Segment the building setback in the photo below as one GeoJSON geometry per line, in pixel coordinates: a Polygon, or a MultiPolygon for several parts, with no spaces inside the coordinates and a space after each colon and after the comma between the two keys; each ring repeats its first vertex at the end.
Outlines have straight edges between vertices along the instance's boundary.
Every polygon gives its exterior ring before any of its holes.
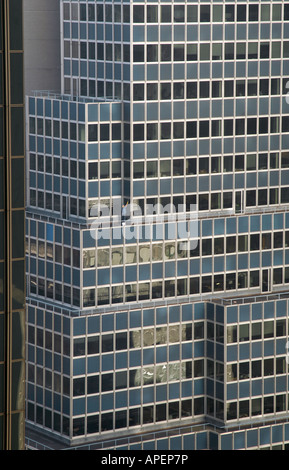
{"type": "Polygon", "coordinates": [[[74,448],[85,445],[91,448],[163,450],[287,448],[289,443],[288,424],[288,366],[287,361],[289,278],[289,181],[289,104],[286,93],[289,76],[289,2],[145,2],[61,1],[61,94],[38,92],[27,97],[27,287],[27,429],[30,446],[74,448]]]}
{"type": "Polygon", "coordinates": [[[0,7],[0,124],[0,302],[0,450],[24,450],[25,394],[25,363],[24,359],[25,345],[25,218],[24,172],[25,168],[24,157],[24,136],[25,132],[24,119],[23,59],[22,20],[22,0],[3,0],[0,7]]]}

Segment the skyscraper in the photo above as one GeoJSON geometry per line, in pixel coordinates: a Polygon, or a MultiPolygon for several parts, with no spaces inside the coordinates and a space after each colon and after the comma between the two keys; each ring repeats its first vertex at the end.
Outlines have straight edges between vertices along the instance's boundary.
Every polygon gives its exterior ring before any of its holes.
{"type": "Polygon", "coordinates": [[[286,95],[289,72],[289,2],[211,2],[61,1],[62,95],[39,92],[27,98],[28,151],[27,230],[28,311],[27,426],[57,438],[65,446],[89,445],[93,448],[148,449],[204,449],[285,448],[289,445],[287,341],[288,337],[289,225],[287,210],[289,202],[289,106],[286,95]]]}
{"type": "Polygon", "coordinates": [[[25,415],[24,411],[25,373],[24,353],[25,347],[25,253],[24,244],[25,240],[24,187],[24,132],[23,52],[22,31],[22,0],[6,0],[0,3],[0,53],[1,57],[0,68],[0,216],[0,450],[19,450],[24,448],[24,427],[25,415]]]}

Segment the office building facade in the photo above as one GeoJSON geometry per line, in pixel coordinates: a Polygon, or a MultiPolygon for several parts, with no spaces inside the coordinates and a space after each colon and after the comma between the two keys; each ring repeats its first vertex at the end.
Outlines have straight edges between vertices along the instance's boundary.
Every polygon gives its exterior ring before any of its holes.
{"type": "Polygon", "coordinates": [[[29,183],[27,189],[27,286],[28,290],[27,371],[27,426],[55,437],[66,446],[90,445],[99,448],[147,449],[256,448],[286,447],[288,439],[288,368],[287,364],[289,257],[288,179],[289,157],[289,105],[286,92],[289,73],[289,4],[285,2],[127,2],[61,1],[62,95],[39,92],[27,97],[27,139],[29,183]]]}
{"type": "Polygon", "coordinates": [[[24,172],[25,168],[24,153],[25,128],[24,122],[23,55],[22,26],[22,0],[5,0],[0,7],[0,27],[1,31],[0,42],[1,66],[0,79],[1,83],[0,94],[1,131],[0,142],[0,450],[20,450],[24,448],[24,431],[25,413],[24,409],[25,383],[25,364],[24,360],[25,344],[25,215],[24,172]]]}

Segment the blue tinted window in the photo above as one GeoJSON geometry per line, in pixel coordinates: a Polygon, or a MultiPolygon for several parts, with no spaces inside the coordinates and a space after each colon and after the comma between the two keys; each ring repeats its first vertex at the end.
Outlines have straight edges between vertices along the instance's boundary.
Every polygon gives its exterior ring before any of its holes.
{"type": "Polygon", "coordinates": [[[239,432],[234,434],[234,448],[235,450],[242,449],[245,447],[245,432],[239,432]]]}
{"type": "Polygon", "coordinates": [[[221,450],[232,450],[232,435],[230,434],[222,436],[221,437],[221,450]]]}
{"type": "Polygon", "coordinates": [[[53,225],[51,224],[47,224],[46,227],[46,240],[49,241],[53,242],[53,225]]]}
{"type": "Polygon", "coordinates": [[[260,445],[269,444],[270,444],[270,427],[262,427],[264,428],[260,428],[260,445]]]}
{"type": "Polygon", "coordinates": [[[85,334],[86,330],[86,327],[85,318],[77,318],[79,319],[74,319],[73,324],[73,332],[74,336],[82,335],[85,334]]]}

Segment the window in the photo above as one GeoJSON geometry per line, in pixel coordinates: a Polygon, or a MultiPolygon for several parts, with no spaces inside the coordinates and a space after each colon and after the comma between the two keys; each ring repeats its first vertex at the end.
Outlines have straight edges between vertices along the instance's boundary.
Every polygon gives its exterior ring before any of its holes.
{"type": "Polygon", "coordinates": [[[187,99],[193,99],[197,98],[197,82],[187,82],[187,99]]]}
{"type": "Polygon", "coordinates": [[[143,23],[144,21],[144,6],[142,5],[134,5],[133,8],[133,22],[136,23],[143,23]]]}
{"type": "Polygon", "coordinates": [[[252,399],[252,416],[260,415],[262,412],[262,402],[261,398],[256,398],[258,399],[252,399]]]}
{"type": "Polygon", "coordinates": [[[112,351],[113,349],[113,334],[102,335],[102,351],[103,353],[112,351]]]}
{"type": "Polygon", "coordinates": [[[88,268],[95,267],[95,250],[85,250],[83,253],[83,268],[88,268]]]}
{"type": "Polygon", "coordinates": [[[157,23],[158,21],[158,6],[154,5],[147,5],[147,22],[150,23],[157,23]]]}
{"type": "Polygon", "coordinates": [[[149,123],[151,124],[147,124],[147,140],[156,140],[158,137],[158,124],[156,123],[149,123]]]}
{"type": "Polygon", "coordinates": [[[174,61],[184,61],[184,44],[174,44],[174,61]]]}
{"type": "Polygon", "coordinates": [[[226,172],[232,172],[233,168],[233,157],[231,156],[224,156],[223,163],[223,171],[226,172]]]}
{"type": "Polygon", "coordinates": [[[200,121],[199,124],[199,137],[209,137],[209,122],[207,121],[200,121]]]}
{"type": "Polygon", "coordinates": [[[283,116],[282,119],[282,132],[289,132],[289,116],[283,116]]]}
{"type": "Polygon", "coordinates": [[[250,274],[250,287],[258,287],[259,285],[259,271],[251,271],[250,274]]]}
{"type": "Polygon", "coordinates": [[[122,332],[120,333],[116,333],[116,350],[122,350],[127,349],[127,334],[126,332],[122,332]]]}
{"type": "Polygon", "coordinates": [[[283,272],[282,268],[277,268],[273,270],[273,284],[282,284],[283,280],[283,272]]]}
{"type": "Polygon", "coordinates": [[[140,101],[144,100],[144,84],[134,84],[133,89],[133,97],[134,101],[140,101]]]}
{"type": "Polygon", "coordinates": [[[252,340],[256,340],[261,339],[262,335],[262,323],[260,322],[256,323],[252,323],[252,331],[251,336],[252,334],[252,340]]]}
{"type": "Polygon", "coordinates": [[[184,123],[182,122],[174,122],[173,125],[173,138],[176,139],[183,138],[184,136],[184,123]]]}
{"type": "Polygon", "coordinates": [[[252,373],[251,371],[252,378],[262,377],[262,365],[261,360],[256,360],[258,361],[252,361],[251,365],[252,373]]]}
{"type": "Polygon", "coordinates": [[[144,139],[144,125],[142,124],[134,124],[134,141],[143,141],[144,139]]]}
{"type": "Polygon", "coordinates": [[[162,62],[171,61],[171,44],[161,44],[161,60],[162,62]]]}
{"type": "Polygon", "coordinates": [[[173,85],[173,91],[174,99],[184,99],[184,82],[175,82],[173,85]]]}
{"type": "Polygon", "coordinates": [[[237,43],[236,48],[237,46],[236,53],[236,59],[239,60],[246,59],[246,43],[237,43]]]}
{"type": "Polygon", "coordinates": [[[215,275],[214,278],[214,291],[224,291],[224,275],[222,274],[220,275],[215,275]]]}
{"type": "Polygon", "coordinates": [[[283,246],[283,232],[275,232],[274,235],[274,248],[282,248],[283,246]]]}
{"type": "Polygon", "coordinates": [[[223,20],[223,5],[213,5],[213,22],[222,22],[223,20]]]}
{"type": "Polygon", "coordinates": [[[226,238],[226,252],[228,253],[232,253],[236,251],[236,238],[235,236],[231,236],[226,238]]]}
{"type": "Polygon", "coordinates": [[[270,120],[270,132],[272,133],[276,133],[280,132],[280,117],[278,116],[276,117],[271,117],[270,120]]]}
{"type": "Polygon", "coordinates": [[[277,320],[276,323],[276,336],[278,337],[287,335],[286,334],[286,320],[284,319],[280,320],[277,320]]]}
{"type": "Polygon", "coordinates": [[[158,98],[158,84],[156,83],[150,83],[148,84],[147,85],[147,100],[157,100],[158,98]]]}
{"type": "Polygon", "coordinates": [[[87,347],[88,351],[87,350],[88,355],[92,355],[100,353],[99,352],[99,338],[98,336],[94,336],[92,337],[88,337],[87,343],[87,347]]]}
{"type": "Polygon", "coordinates": [[[252,171],[256,170],[256,155],[254,154],[247,154],[247,171],[252,171]]]}
{"type": "Polygon", "coordinates": [[[280,79],[276,78],[277,79],[272,78],[271,81],[271,93],[272,95],[276,95],[280,94],[280,79]]]}
{"type": "Polygon", "coordinates": [[[264,411],[263,409],[264,414],[274,413],[274,397],[272,396],[269,397],[264,397],[264,411]]]}
{"type": "Polygon", "coordinates": [[[265,359],[264,362],[264,375],[267,376],[274,375],[274,359],[265,359]]]}
{"type": "Polygon", "coordinates": [[[89,142],[97,141],[98,139],[98,135],[97,130],[98,132],[98,128],[97,124],[92,124],[88,126],[88,138],[89,142]]]}
{"type": "Polygon", "coordinates": [[[162,5],[161,8],[161,22],[164,23],[170,23],[171,21],[171,6],[169,5],[162,5]]]}
{"type": "Polygon", "coordinates": [[[198,22],[198,6],[196,5],[188,5],[187,8],[187,22],[198,22]]]}
{"type": "Polygon", "coordinates": [[[174,8],[174,22],[184,22],[184,17],[185,19],[184,13],[185,15],[184,5],[175,5],[174,8]]]}
{"type": "Polygon", "coordinates": [[[78,339],[74,339],[74,356],[80,356],[85,355],[85,338],[76,338],[78,339]]]}
{"type": "Polygon", "coordinates": [[[227,418],[228,420],[232,420],[237,419],[237,403],[235,402],[231,403],[228,403],[227,406],[227,418]]]}
{"type": "Polygon", "coordinates": [[[171,123],[161,123],[161,139],[163,140],[170,139],[171,137],[171,123]]]}
{"type": "Polygon", "coordinates": [[[264,95],[265,96],[269,94],[269,80],[267,79],[260,79],[259,84],[259,91],[260,95],[264,95]]]}
{"type": "Polygon", "coordinates": [[[103,374],[101,377],[102,386],[101,389],[102,392],[113,390],[113,374],[111,373],[107,373],[109,374],[103,374]]]}
{"type": "Polygon", "coordinates": [[[239,326],[239,341],[241,342],[245,341],[249,341],[249,324],[242,324],[240,325],[239,326]]]}
{"type": "Polygon", "coordinates": [[[239,418],[244,418],[249,416],[249,400],[239,401],[239,418]]]}
{"type": "Polygon", "coordinates": [[[96,376],[91,376],[87,377],[87,395],[99,393],[99,377],[98,375],[96,376]]]}
{"type": "Polygon", "coordinates": [[[224,135],[227,136],[232,136],[233,134],[233,120],[229,119],[225,119],[224,122],[224,135]]]}
{"type": "Polygon", "coordinates": [[[212,239],[203,239],[202,242],[202,252],[203,256],[207,256],[212,254],[212,239]]]}
{"type": "Polygon", "coordinates": [[[259,242],[259,234],[254,234],[250,236],[250,247],[252,251],[255,251],[260,249],[259,242]]]}
{"type": "Polygon", "coordinates": [[[198,56],[197,53],[197,44],[187,44],[187,61],[196,61],[198,56]]]}
{"type": "Polygon", "coordinates": [[[74,379],[73,384],[73,395],[74,397],[84,395],[85,393],[85,378],[77,378],[79,379],[74,379]]]}
{"type": "Polygon", "coordinates": [[[225,43],[225,60],[234,60],[234,50],[235,48],[234,43],[225,43]]]}
{"type": "Polygon", "coordinates": [[[238,287],[239,289],[243,289],[248,287],[248,276],[247,272],[239,272],[238,275],[238,287]]]}
{"type": "MultiPolygon", "coordinates": [[[[158,60],[158,46],[156,45],[147,45],[147,62],[157,62],[158,60]]],[[[168,60],[170,60],[169,58],[168,60]]]]}
{"type": "Polygon", "coordinates": [[[98,177],[98,163],[96,162],[94,163],[89,163],[89,178],[90,180],[97,179],[98,177]]]}
{"type": "Polygon", "coordinates": [[[142,45],[134,45],[133,48],[133,61],[136,62],[144,62],[144,46],[142,45]]]}
{"type": "Polygon", "coordinates": [[[211,292],[212,290],[212,276],[203,276],[202,279],[202,293],[211,292]]]}
{"type": "Polygon", "coordinates": [[[200,60],[203,61],[209,61],[210,59],[210,44],[208,43],[201,43],[200,46],[200,60]]]}
{"type": "Polygon", "coordinates": [[[259,15],[259,5],[249,5],[249,21],[258,21],[259,15]]]}
{"type": "Polygon", "coordinates": [[[236,381],[237,379],[237,364],[229,364],[227,367],[227,381],[229,382],[236,381]]]}
{"type": "Polygon", "coordinates": [[[209,82],[207,81],[203,81],[205,82],[200,82],[199,87],[199,97],[202,98],[209,98],[210,95],[209,90],[209,82]]]}
{"type": "Polygon", "coordinates": [[[246,204],[248,207],[257,205],[256,204],[256,191],[254,190],[250,190],[246,191],[246,204]]]}
{"type": "Polygon", "coordinates": [[[226,5],[225,8],[225,21],[228,22],[232,22],[234,21],[235,9],[235,5],[226,5]]]}
{"type": "Polygon", "coordinates": [[[286,373],[286,361],[284,357],[278,357],[280,358],[276,358],[276,374],[282,374],[286,373]]]}
{"type": "Polygon", "coordinates": [[[224,83],[224,87],[225,97],[230,97],[234,96],[234,82],[230,80],[231,81],[225,81],[224,83]]]}
{"type": "Polygon", "coordinates": [[[248,59],[257,59],[258,57],[258,43],[256,42],[249,42],[248,45],[248,59]]]}
{"type": "Polygon", "coordinates": [[[246,363],[240,363],[239,366],[239,380],[245,380],[249,378],[249,362],[244,362],[246,363]]]}
{"type": "Polygon", "coordinates": [[[171,99],[171,83],[169,82],[167,83],[161,83],[160,90],[160,96],[161,100],[167,100],[171,99]]]}
{"type": "Polygon", "coordinates": [[[201,5],[200,8],[200,21],[203,22],[210,22],[210,5],[201,5]]]}
{"type": "MultiPolygon", "coordinates": [[[[211,172],[214,173],[220,173],[221,171],[221,157],[212,157],[211,160],[211,172]]],[[[215,122],[220,122],[218,121],[212,121],[215,122]]]]}
{"type": "Polygon", "coordinates": [[[260,45],[260,59],[268,59],[269,57],[270,51],[269,47],[269,43],[265,42],[261,42],[260,45]]]}

